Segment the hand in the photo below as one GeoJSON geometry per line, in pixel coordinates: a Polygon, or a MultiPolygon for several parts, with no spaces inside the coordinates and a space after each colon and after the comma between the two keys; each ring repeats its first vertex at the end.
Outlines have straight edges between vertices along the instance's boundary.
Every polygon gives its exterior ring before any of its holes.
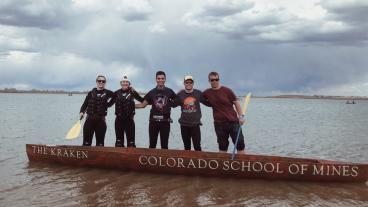
{"type": "Polygon", "coordinates": [[[241,115],[239,118],[239,124],[241,125],[245,124],[246,121],[244,115],[241,115]]]}
{"type": "Polygon", "coordinates": [[[82,111],[80,114],[80,120],[83,119],[84,115],[84,113],[82,111]]]}

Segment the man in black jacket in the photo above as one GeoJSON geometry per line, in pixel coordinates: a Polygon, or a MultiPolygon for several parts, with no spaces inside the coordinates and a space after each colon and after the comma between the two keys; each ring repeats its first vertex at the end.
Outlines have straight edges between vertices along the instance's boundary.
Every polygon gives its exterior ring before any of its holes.
{"type": "Polygon", "coordinates": [[[116,117],[115,122],[115,126],[116,140],[115,147],[124,147],[124,133],[126,134],[127,140],[127,147],[135,147],[135,124],[134,120],[135,110],[135,104],[134,99],[138,100],[139,102],[143,102],[144,99],[130,86],[130,82],[127,76],[123,76],[123,77],[120,83],[122,88],[116,91],[115,92],[115,113],[116,117]]]}
{"type": "Polygon", "coordinates": [[[98,75],[96,79],[96,88],[94,88],[88,93],[80,110],[80,117],[82,118],[86,112],[87,116],[83,129],[83,146],[91,146],[94,133],[96,137],[96,146],[104,146],[104,142],[106,130],[106,124],[105,117],[107,114],[107,108],[112,106],[114,103],[114,94],[112,91],[105,89],[106,77],[102,75],[98,75]]]}

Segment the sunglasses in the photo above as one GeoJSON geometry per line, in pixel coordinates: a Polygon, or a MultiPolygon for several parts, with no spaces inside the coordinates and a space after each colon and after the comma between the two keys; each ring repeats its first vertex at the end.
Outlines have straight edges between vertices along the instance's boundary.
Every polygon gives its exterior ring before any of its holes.
{"type": "Polygon", "coordinates": [[[193,84],[193,82],[191,81],[186,81],[185,84],[193,84]]]}
{"type": "Polygon", "coordinates": [[[96,80],[96,82],[102,83],[106,83],[106,80],[96,80]]]}
{"type": "Polygon", "coordinates": [[[220,80],[218,79],[210,79],[210,82],[216,82],[214,81],[218,82],[220,80]]]}

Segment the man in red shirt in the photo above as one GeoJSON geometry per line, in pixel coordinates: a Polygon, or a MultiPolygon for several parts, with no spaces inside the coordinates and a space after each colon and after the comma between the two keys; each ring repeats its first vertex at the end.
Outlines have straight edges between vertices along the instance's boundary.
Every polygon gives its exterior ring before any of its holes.
{"type": "MultiPolygon", "coordinates": [[[[235,144],[237,136],[237,133],[241,125],[245,123],[244,116],[242,113],[240,103],[234,93],[231,89],[224,86],[221,86],[218,72],[210,72],[208,77],[211,87],[203,92],[203,97],[208,100],[209,103],[212,107],[213,111],[214,125],[220,152],[227,152],[229,144],[229,135],[231,138],[233,143],[235,144]],[[233,106],[235,106],[236,111],[235,111],[233,106]]],[[[244,148],[245,150],[244,137],[241,131],[240,134],[238,143],[236,147],[238,153],[245,153],[244,148]]]]}

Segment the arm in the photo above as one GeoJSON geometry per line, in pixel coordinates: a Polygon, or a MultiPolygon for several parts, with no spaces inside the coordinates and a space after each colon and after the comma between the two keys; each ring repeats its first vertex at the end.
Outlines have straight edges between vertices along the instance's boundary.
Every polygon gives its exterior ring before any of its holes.
{"type": "Polygon", "coordinates": [[[135,104],[135,108],[145,108],[148,104],[147,100],[143,100],[143,102],[138,104],[135,104]]]}
{"type": "Polygon", "coordinates": [[[233,102],[235,106],[236,110],[237,113],[239,117],[242,115],[242,111],[239,100],[237,100],[233,102]]]}
{"type": "Polygon", "coordinates": [[[116,97],[115,99],[115,92],[114,94],[111,90],[109,93],[109,95],[110,99],[107,104],[107,107],[111,107],[115,102],[116,97]]]}
{"type": "Polygon", "coordinates": [[[244,114],[242,114],[242,111],[239,100],[237,100],[232,103],[235,105],[236,111],[238,115],[239,119],[239,122],[241,125],[245,123],[244,114]]]}
{"type": "Polygon", "coordinates": [[[204,105],[210,107],[212,107],[212,104],[211,106],[210,102],[205,94],[205,92],[204,92],[202,93],[201,93],[199,101],[204,105]]]}
{"type": "Polygon", "coordinates": [[[213,106],[209,103],[208,99],[206,99],[202,94],[200,97],[200,103],[201,103],[208,107],[212,107],[213,106]]]}
{"type": "Polygon", "coordinates": [[[140,96],[138,92],[134,90],[133,91],[133,95],[135,99],[142,103],[144,100],[144,98],[140,96]]]}
{"type": "Polygon", "coordinates": [[[80,118],[81,118],[83,117],[88,105],[88,102],[90,97],[90,93],[88,93],[80,109],[80,118]]]}
{"type": "Polygon", "coordinates": [[[178,106],[183,104],[182,100],[180,98],[177,94],[173,93],[172,97],[170,99],[170,106],[174,108],[176,108],[178,106]]]}

